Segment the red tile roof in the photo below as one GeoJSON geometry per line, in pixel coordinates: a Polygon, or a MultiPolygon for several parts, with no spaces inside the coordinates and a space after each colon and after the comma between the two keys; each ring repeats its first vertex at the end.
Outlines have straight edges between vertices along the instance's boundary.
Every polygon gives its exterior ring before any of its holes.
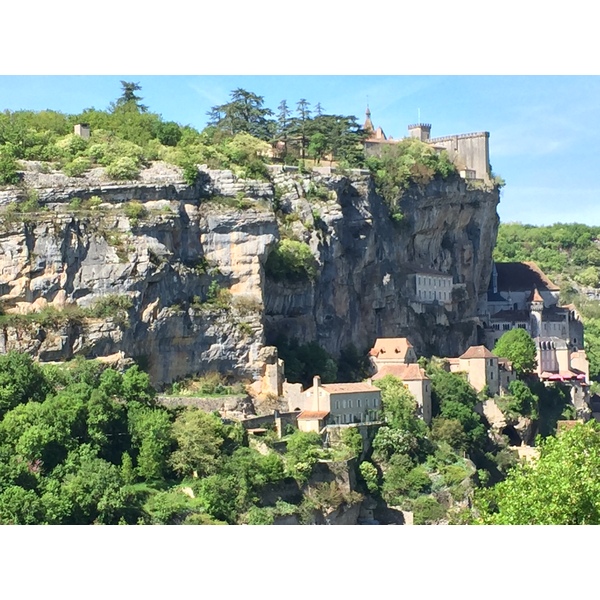
{"type": "Polygon", "coordinates": [[[375,342],[374,346],[369,353],[372,356],[386,358],[393,358],[395,357],[400,359],[404,358],[409,349],[413,347],[407,338],[378,338],[375,342]]]}
{"type": "Polygon", "coordinates": [[[532,292],[528,300],[528,302],[543,302],[544,301],[536,287],[532,292]]]}
{"type": "Polygon", "coordinates": [[[362,382],[356,383],[347,383],[325,384],[320,386],[330,394],[355,393],[370,392],[379,391],[378,388],[368,383],[362,382]]]}
{"type": "Polygon", "coordinates": [[[459,357],[461,359],[490,358],[498,358],[488,350],[485,346],[481,345],[482,346],[471,346],[464,354],[459,357]]]}
{"type": "Polygon", "coordinates": [[[313,420],[317,419],[320,420],[324,419],[331,413],[328,411],[302,411],[297,418],[299,420],[313,420]]]}
{"type": "Polygon", "coordinates": [[[404,381],[427,380],[429,379],[424,370],[417,364],[412,363],[414,364],[388,365],[382,366],[373,377],[373,380],[379,380],[388,375],[391,375],[404,381]]]}

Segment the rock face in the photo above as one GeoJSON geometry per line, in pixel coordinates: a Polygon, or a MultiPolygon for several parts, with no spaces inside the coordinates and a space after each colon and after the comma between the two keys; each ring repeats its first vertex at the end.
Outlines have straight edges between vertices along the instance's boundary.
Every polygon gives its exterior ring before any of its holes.
{"type": "Polygon", "coordinates": [[[405,217],[401,226],[394,225],[368,174],[328,175],[273,172],[273,182],[238,181],[231,172],[201,170],[196,185],[186,186],[178,170],[156,163],[136,181],[119,184],[106,181],[100,168],[82,179],[42,173],[33,163],[25,173],[24,188],[4,188],[0,195],[0,289],[1,316],[0,351],[25,350],[43,360],[65,360],[79,354],[94,358],[119,353],[145,362],[156,385],[210,370],[231,371],[254,379],[265,369],[259,354],[264,345],[285,334],[303,341],[315,340],[334,355],[351,342],[362,351],[378,336],[408,335],[419,352],[458,354],[477,339],[476,298],[487,286],[498,223],[498,191],[468,191],[460,178],[408,190],[400,204],[405,217]],[[315,280],[289,284],[273,282],[265,275],[265,262],[281,236],[294,237],[309,244],[319,268],[315,280]],[[450,306],[417,305],[407,277],[411,266],[450,272],[462,298],[450,306]],[[10,210],[30,189],[39,198],[40,210],[20,213],[10,210]],[[115,303],[99,314],[98,302],[109,294],[115,303]],[[118,311],[116,299],[128,299],[129,308],[118,311]],[[323,193],[315,198],[315,185],[323,193]]]}
{"type": "Polygon", "coordinates": [[[399,227],[390,220],[387,209],[375,191],[370,175],[355,175],[351,177],[330,176],[314,177],[316,184],[330,190],[330,199],[317,204],[318,218],[314,218],[316,210],[293,189],[289,200],[291,214],[299,214],[299,220],[294,222],[296,235],[311,245],[319,264],[319,274],[314,283],[283,285],[267,281],[265,292],[265,325],[268,342],[274,342],[280,331],[304,341],[316,340],[332,354],[337,355],[341,348],[353,343],[360,351],[370,348],[376,337],[408,336],[419,354],[454,355],[463,352],[469,344],[477,342],[476,307],[478,295],[487,289],[491,270],[491,259],[499,222],[496,211],[498,191],[467,190],[464,180],[435,181],[423,188],[413,187],[405,194],[400,206],[405,218],[399,227]],[[453,275],[455,294],[463,300],[455,302],[449,310],[440,305],[417,303],[409,275],[412,268],[432,269],[453,275]]]}

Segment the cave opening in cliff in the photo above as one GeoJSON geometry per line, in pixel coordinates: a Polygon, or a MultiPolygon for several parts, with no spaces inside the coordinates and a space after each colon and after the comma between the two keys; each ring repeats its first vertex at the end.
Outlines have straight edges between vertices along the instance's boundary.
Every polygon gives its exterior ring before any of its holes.
{"type": "Polygon", "coordinates": [[[509,444],[512,446],[520,446],[522,442],[520,437],[513,426],[507,426],[500,432],[509,438],[509,444]]]}

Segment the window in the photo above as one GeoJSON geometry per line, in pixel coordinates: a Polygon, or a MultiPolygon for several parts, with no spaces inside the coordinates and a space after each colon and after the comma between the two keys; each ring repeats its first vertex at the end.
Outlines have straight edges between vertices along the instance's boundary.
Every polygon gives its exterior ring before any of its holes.
{"type": "Polygon", "coordinates": [[[352,408],[352,401],[350,398],[348,401],[348,408],[352,408]]]}
{"type": "Polygon", "coordinates": [[[357,399],[357,408],[361,408],[361,400],[359,399],[357,399]]]}

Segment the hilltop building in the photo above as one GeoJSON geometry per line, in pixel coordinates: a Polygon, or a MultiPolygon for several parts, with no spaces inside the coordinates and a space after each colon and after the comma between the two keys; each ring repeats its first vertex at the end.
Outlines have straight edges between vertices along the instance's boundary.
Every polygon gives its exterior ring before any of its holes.
{"type": "MultiPolygon", "coordinates": [[[[489,132],[467,133],[434,138],[430,137],[432,125],[423,123],[408,125],[409,138],[416,138],[430,146],[438,152],[445,150],[463,178],[481,180],[487,183],[491,182],[491,171],[489,163],[489,132]]],[[[369,135],[364,144],[366,155],[380,155],[384,146],[399,143],[404,138],[398,139],[388,138],[380,127],[375,128],[372,121],[370,108],[367,106],[366,117],[363,128],[369,135]]]]}

